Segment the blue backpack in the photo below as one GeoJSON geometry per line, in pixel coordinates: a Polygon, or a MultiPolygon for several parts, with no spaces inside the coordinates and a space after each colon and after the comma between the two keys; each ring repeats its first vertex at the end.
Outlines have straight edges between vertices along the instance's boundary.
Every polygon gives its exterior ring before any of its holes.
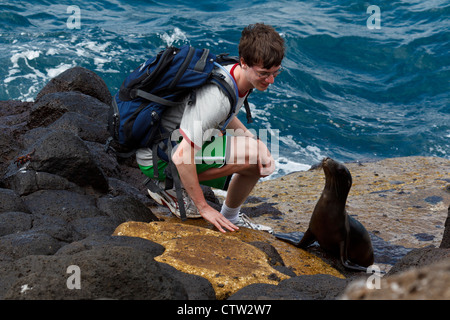
{"type": "MultiPolygon", "coordinates": [[[[230,101],[231,109],[222,131],[224,131],[235,110],[238,98],[237,84],[233,89],[225,80],[225,76],[216,70],[228,64],[236,63],[238,59],[224,54],[216,56],[207,49],[197,49],[186,45],[180,48],[169,47],[161,52],[155,57],[149,59],[127,77],[122,84],[120,90],[114,97],[110,114],[108,127],[112,137],[110,140],[116,141],[122,149],[133,150],[144,147],[151,147],[156,142],[167,139],[170,134],[160,124],[164,111],[169,107],[179,106],[185,97],[190,94],[190,102],[195,101],[195,89],[208,83],[214,83],[222,89],[230,101]]],[[[245,104],[248,122],[252,122],[247,100],[245,104]]],[[[158,153],[164,160],[168,161],[164,153],[158,153]]]]}

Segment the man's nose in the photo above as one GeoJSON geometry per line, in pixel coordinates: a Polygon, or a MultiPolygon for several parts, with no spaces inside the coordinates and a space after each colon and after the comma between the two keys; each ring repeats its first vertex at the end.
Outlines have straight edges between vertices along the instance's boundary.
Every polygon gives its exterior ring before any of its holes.
{"type": "Polygon", "coordinates": [[[271,74],[270,76],[265,79],[265,81],[271,84],[273,84],[275,80],[275,79],[274,75],[271,74]]]}

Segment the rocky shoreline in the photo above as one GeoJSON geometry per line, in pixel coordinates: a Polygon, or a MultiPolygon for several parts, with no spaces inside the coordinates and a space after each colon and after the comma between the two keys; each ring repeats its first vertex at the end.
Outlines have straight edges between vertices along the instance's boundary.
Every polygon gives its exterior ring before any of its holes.
{"type": "MultiPolygon", "coordinates": [[[[114,155],[103,150],[107,136],[107,117],[111,96],[102,79],[92,71],[78,67],[68,70],[50,81],[37,96],[34,102],[0,101],[0,275],[0,299],[161,299],[174,300],[259,299],[450,299],[450,210],[446,221],[440,221],[443,231],[442,239],[434,239],[435,247],[416,247],[398,261],[381,280],[378,290],[368,289],[366,284],[371,275],[344,272],[335,261],[314,248],[306,252],[300,252],[266,234],[242,231],[232,236],[222,236],[200,220],[183,224],[161,212],[147,196],[143,184],[144,178],[133,159],[119,161],[114,155]],[[207,246],[223,246],[223,256],[210,256],[207,246]],[[73,281],[73,266],[82,271],[80,288],[73,281]],[[245,273],[234,273],[248,263],[245,273]],[[292,260],[301,260],[302,266],[298,268],[292,260]],[[199,248],[205,249],[205,256],[199,255],[199,248]],[[236,251],[246,252],[242,258],[236,251]],[[211,260],[221,262],[211,266],[211,260]],[[191,244],[194,252],[189,256],[191,244]]],[[[264,183],[253,192],[258,205],[246,205],[247,214],[261,220],[271,217],[277,227],[290,231],[288,226],[273,217],[283,215],[291,219],[290,212],[297,210],[282,193],[291,176],[264,183]]],[[[440,181],[445,187],[427,196],[428,201],[442,213],[442,205],[448,206],[450,199],[449,160],[437,159],[444,176],[440,181]]],[[[405,203],[401,196],[410,192],[403,183],[401,192],[395,188],[403,181],[393,179],[389,188],[379,180],[364,196],[396,193],[396,199],[385,198],[384,207],[395,201],[405,203]]],[[[219,201],[211,190],[204,189],[211,204],[218,205],[219,201]]],[[[421,173],[417,171],[416,188],[427,187],[421,180],[421,173]]],[[[356,193],[350,208],[360,208],[356,193]]],[[[378,232],[382,235],[390,222],[386,222],[378,232]]],[[[321,183],[317,189],[310,191],[319,196],[321,183]]],[[[388,238],[401,244],[402,239],[388,238]]]]}

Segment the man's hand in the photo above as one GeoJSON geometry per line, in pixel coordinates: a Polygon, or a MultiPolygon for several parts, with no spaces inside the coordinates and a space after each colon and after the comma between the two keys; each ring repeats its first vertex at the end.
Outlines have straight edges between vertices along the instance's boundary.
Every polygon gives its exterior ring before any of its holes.
{"type": "Polygon", "coordinates": [[[273,173],[275,169],[275,162],[271,154],[265,144],[259,140],[257,140],[258,142],[258,166],[259,172],[262,177],[266,177],[273,173]]]}
{"type": "Polygon", "coordinates": [[[213,208],[209,206],[208,206],[199,211],[203,218],[214,225],[218,230],[224,233],[226,233],[226,229],[230,231],[237,231],[239,228],[233,224],[220,213],[213,208]]]}

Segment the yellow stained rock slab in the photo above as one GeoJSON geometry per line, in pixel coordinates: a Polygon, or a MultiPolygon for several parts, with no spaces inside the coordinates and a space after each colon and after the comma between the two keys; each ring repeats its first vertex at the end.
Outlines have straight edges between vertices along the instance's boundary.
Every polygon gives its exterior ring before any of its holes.
{"type": "Polygon", "coordinates": [[[212,284],[218,299],[225,299],[245,286],[255,283],[264,283],[277,285],[281,280],[290,278],[286,275],[279,272],[270,266],[267,255],[255,247],[245,242],[258,241],[264,241],[273,244],[282,257],[286,265],[298,274],[308,274],[327,273],[343,278],[341,274],[318,258],[304,251],[277,240],[269,234],[243,228],[237,232],[225,234],[192,224],[196,222],[201,223],[202,220],[190,220],[191,224],[162,221],[149,223],[137,222],[127,222],[122,224],[115,230],[114,235],[123,236],[141,237],[158,243],[165,247],[165,252],[154,260],[168,264],[183,272],[200,276],[205,278],[212,284]]]}
{"type": "Polygon", "coordinates": [[[235,238],[227,236],[211,230],[179,223],[151,222],[153,223],[127,222],[117,228],[114,235],[120,235],[140,237],[156,242],[164,246],[166,250],[161,256],[155,258],[155,260],[168,264],[183,272],[198,275],[209,280],[215,290],[217,299],[224,299],[245,286],[254,283],[261,283],[276,284],[283,279],[287,279],[289,277],[274,269],[268,264],[266,255],[258,249],[235,238]]]}
{"type": "Polygon", "coordinates": [[[326,274],[341,278],[346,278],[335,269],[316,256],[304,250],[282,241],[278,240],[274,236],[267,233],[244,228],[242,228],[237,232],[230,233],[230,236],[235,237],[245,242],[254,242],[258,241],[271,244],[277,251],[280,255],[286,267],[290,268],[296,275],[303,275],[326,274]]]}
{"type": "MultiPolygon", "coordinates": [[[[269,243],[277,250],[284,262],[286,267],[290,268],[296,275],[303,275],[326,274],[332,275],[341,278],[345,278],[342,274],[318,257],[304,250],[287,243],[279,240],[272,235],[265,232],[257,231],[245,228],[241,228],[238,232],[230,232],[226,234],[228,236],[237,238],[246,243],[255,242],[259,241],[269,243]]],[[[214,227],[203,219],[189,219],[182,224],[187,224],[192,226],[196,226],[212,230],[214,227]]],[[[174,223],[178,223],[180,220],[172,215],[162,216],[166,222],[174,223]]]]}

